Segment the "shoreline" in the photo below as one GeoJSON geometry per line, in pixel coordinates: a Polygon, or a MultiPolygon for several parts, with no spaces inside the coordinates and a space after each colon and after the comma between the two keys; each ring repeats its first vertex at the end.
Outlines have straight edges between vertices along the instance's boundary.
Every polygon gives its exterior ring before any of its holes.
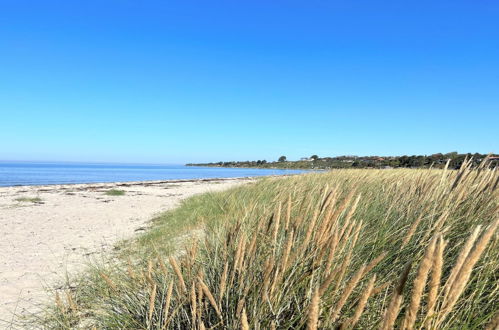
{"type": "Polygon", "coordinates": [[[74,274],[84,269],[88,262],[106,254],[120,241],[134,237],[147,229],[151,221],[155,216],[178,206],[182,200],[197,194],[220,191],[255,181],[255,176],[241,178],[213,178],[95,183],[9,186],[0,188],[0,329],[12,319],[12,313],[24,315],[38,311],[38,304],[46,300],[48,296],[45,289],[61,283],[67,274],[74,274]],[[112,189],[119,189],[125,192],[123,196],[108,196],[105,192],[112,189]]]}
{"type": "Polygon", "coordinates": [[[297,175],[295,174],[284,174],[282,175],[251,176],[239,177],[226,177],[204,178],[182,179],[151,180],[135,181],[120,181],[98,182],[72,183],[58,183],[40,184],[10,185],[0,186],[0,190],[7,188],[28,188],[37,187],[41,188],[45,187],[49,188],[63,186],[72,186],[70,187],[78,186],[101,185],[133,186],[134,185],[152,185],[173,183],[194,182],[228,181],[233,180],[251,180],[259,178],[282,176],[297,175]]]}

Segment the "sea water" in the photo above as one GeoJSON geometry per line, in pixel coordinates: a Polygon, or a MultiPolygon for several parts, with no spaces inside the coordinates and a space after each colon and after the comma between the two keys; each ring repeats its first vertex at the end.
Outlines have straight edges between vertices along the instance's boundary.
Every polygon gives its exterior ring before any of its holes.
{"type": "Polygon", "coordinates": [[[0,186],[33,185],[86,183],[120,182],[133,181],[166,180],[217,178],[250,177],[274,175],[295,174],[306,172],[301,170],[293,170],[246,168],[199,167],[195,166],[173,165],[129,164],[105,164],[83,163],[41,162],[0,162],[0,186]]]}

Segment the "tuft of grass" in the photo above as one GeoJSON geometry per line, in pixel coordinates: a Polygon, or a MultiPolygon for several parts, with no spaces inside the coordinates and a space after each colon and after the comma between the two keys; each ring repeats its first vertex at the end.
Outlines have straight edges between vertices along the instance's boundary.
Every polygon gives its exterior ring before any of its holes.
{"type": "Polygon", "coordinates": [[[475,329],[493,327],[497,321],[499,294],[497,271],[499,267],[499,241],[497,237],[499,198],[498,190],[499,172],[484,165],[475,169],[467,161],[459,171],[419,169],[381,170],[337,170],[325,173],[313,173],[287,178],[264,178],[255,183],[223,192],[200,195],[187,200],[179,208],[154,219],[152,228],[136,240],[128,242],[117,259],[97,265],[80,277],[67,302],[57,294],[56,301],[35,324],[40,327],[72,328],[80,326],[103,328],[178,329],[196,328],[235,329],[283,329],[416,328],[443,329],[460,328],[475,329]]]}
{"type": "Polygon", "coordinates": [[[123,190],[113,189],[111,189],[107,191],[106,190],[105,195],[112,196],[121,196],[125,195],[126,192],[123,190]]]}
{"type": "Polygon", "coordinates": [[[42,202],[42,199],[38,197],[18,197],[20,198],[16,198],[15,201],[20,202],[26,202],[37,203],[42,202]]]}

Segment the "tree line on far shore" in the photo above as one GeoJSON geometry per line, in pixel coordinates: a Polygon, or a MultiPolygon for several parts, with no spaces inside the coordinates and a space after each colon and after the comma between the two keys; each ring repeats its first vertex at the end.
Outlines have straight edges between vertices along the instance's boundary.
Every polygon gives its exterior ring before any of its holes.
{"type": "Polygon", "coordinates": [[[444,168],[448,162],[448,168],[454,169],[459,168],[465,159],[472,159],[473,165],[478,165],[481,161],[487,157],[491,160],[492,165],[499,165],[499,155],[491,154],[470,153],[460,154],[456,152],[438,153],[430,155],[376,156],[353,156],[321,157],[314,155],[291,161],[285,156],[281,156],[275,161],[260,160],[252,161],[223,161],[212,163],[190,163],[185,165],[190,166],[231,167],[283,168],[300,169],[323,169],[346,168],[431,168],[444,168]]]}

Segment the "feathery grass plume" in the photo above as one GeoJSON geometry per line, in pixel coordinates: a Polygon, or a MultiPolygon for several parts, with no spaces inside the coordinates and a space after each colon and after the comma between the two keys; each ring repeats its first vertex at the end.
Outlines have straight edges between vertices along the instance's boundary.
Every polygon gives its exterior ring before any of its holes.
{"type": "Polygon", "coordinates": [[[340,217],[351,201],[351,200],[355,194],[355,190],[356,189],[352,188],[349,193],[344,199],[340,205],[333,214],[332,217],[334,223],[338,221],[340,217]]]}
{"type": "Polygon", "coordinates": [[[335,268],[333,271],[329,272],[328,276],[325,278],[319,288],[319,295],[322,296],[323,296],[331,284],[338,274],[338,270],[335,268]]]}
{"type": "Polygon", "coordinates": [[[428,229],[423,239],[424,242],[428,237],[430,237],[432,233],[440,231],[443,225],[449,216],[450,212],[448,209],[445,209],[435,223],[434,222],[433,226],[428,229]]]}
{"type": "Polygon", "coordinates": [[[336,249],[338,242],[338,232],[336,228],[333,233],[333,235],[330,241],[329,252],[329,253],[326,260],[326,267],[325,265],[326,272],[330,272],[335,255],[336,249]]]}
{"type": "Polygon", "coordinates": [[[115,283],[105,274],[101,272],[99,274],[101,277],[112,290],[115,291],[117,290],[117,287],[115,283]]]}
{"type": "Polygon", "coordinates": [[[287,239],[282,258],[281,267],[283,273],[287,270],[288,266],[288,260],[290,255],[291,249],[293,245],[294,234],[294,230],[292,228],[290,232],[288,235],[288,239],[287,239]]]}
{"type": "Polygon", "coordinates": [[[169,275],[169,272],[161,257],[158,256],[158,263],[160,266],[160,268],[164,275],[167,276],[169,275]]]}
{"type": "Polygon", "coordinates": [[[135,279],[136,277],[130,257],[127,260],[127,271],[128,275],[131,279],[135,279]]]}
{"type": "Polygon", "coordinates": [[[479,170],[483,170],[487,166],[489,166],[489,161],[491,156],[490,152],[482,161],[479,165],[478,168],[479,170]]]}
{"type": "Polygon", "coordinates": [[[310,221],[308,225],[306,234],[300,249],[299,254],[300,255],[306,250],[309,245],[309,242],[311,238],[314,229],[319,215],[319,211],[315,210],[311,221],[310,221]]]}
{"type": "Polygon", "coordinates": [[[474,245],[475,242],[478,237],[481,230],[481,225],[478,225],[468,239],[462,248],[460,252],[453,268],[446,282],[444,289],[444,301],[446,300],[450,290],[454,283],[466,259],[474,245]]]}
{"type": "Polygon", "coordinates": [[[192,324],[196,324],[197,306],[197,302],[196,287],[194,283],[193,285],[191,285],[190,297],[191,311],[191,320],[192,324]]]}
{"type": "Polygon", "coordinates": [[[466,169],[468,169],[468,165],[470,164],[472,159],[469,159],[469,161],[467,156],[466,156],[459,169],[452,184],[450,188],[450,191],[454,190],[458,185],[461,179],[465,173],[467,173],[466,169]]]}
{"type": "Polygon", "coordinates": [[[451,288],[450,288],[447,301],[444,300],[442,311],[442,315],[439,315],[438,321],[439,323],[443,321],[454,306],[467,284],[474,266],[487,246],[495,231],[499,225],[499,218],[497,218],[482,235],[468,255],[461,268],[451,288]]]}
{"type": "Polygon", "coordinates": [[[154,286],[152,288],[149,301],[148,316],[148,321],[150,325],[151,323],[151,322],[155,307],[155,302],[157,291],[157,286],[155,283],[154,286]]]}
{"type": "Polygon", "coordinates": [[[325,237],[329,226],[329,222],[324,218],[320,223],[315,231],[315,235],[313,243],[318,247],[322,247],[326,239],[325,237]]]}
{"type": "Polygon", "coordinates": [[[351,246],[347,254],[343,259],[344,259],[338,269],[335,268],[334,271],[336,278],[336,283],[335,288],[337,291],[340,287],[342,283],[344,277],[349,265],[350,265],[352,258],[353,249],[351,246]]]}
{"type": "Polygon", "coordinates": [[[240,241],[241,248],[238,260],[237,259],[236,264],[235,266],[238,271],[241,271],[245,256],[246,250],[246,237],[244,236],[243,235],[240,241]]]}
{"type": "Polygon", "coordinates": [[[224,269],[220,280],[219,289],[219,304],[221,304],[221,300],[222,300],[225,293],[226,288],[227,284],[228,266],[229,266],[228,262],[225,262],[224,269]]]}
{"type": "Polygon", "coordinates": [[[322,197],[320,199],[320,210],[322,211],[324,209],[328,199],[331,193],[330,189],[329,188],[329,184],[326,184],[324,188],[323,189],[322,197]]]}
{"type": "Polygon", "coordinates": [[[178,278],[181,288],[183,292],[187,292],[186,283],[185,285],[184,279],[181,272],[180,268],[177,263],[175,259],[173,257],[169,257],[169,261],[174,271],[178,278]]]}
{"type": "Polygon", "coordinates": [[[57,308],[61,313],[65,313],[66,308],[65,308],[64,304],[63,304],[58,291],[56,291],[55,296],[55,303],[57,308]]]}
{"type": "Polygon", "coordinates": [[[354,237],[353,238],[348,248],[347,256],[345,257],[340,269],[337,281],[336,290],[340,287],[349,265],[350,265],[352,259],[352,255],[355,246],[362,226],[362,222],[359,222],[355,231],[354,237]]]}
{"type": "Polygon", "coordinates": [[[327,210],[325,214],[324,221],[328,222],[330,226],[334,225],[334,221],[332,221],[333,212],[335,211],[335,207],[337,202],[338,194],[338,188],[336,187],[332,192],[332,193],[328,201],[328,204],[325,206],[327,210]]]}
{"type": "MultiPolygon", "coordinates": [[[[225,293],[227,287],[228,288],[233,287],[234,282],[238,277],[243,275],[243,269],[244,256],[245,252],[244,250],[245,246],[245,242],[241,239],[239,242],[237,249],[236,254],[233,260],[232,269],[231,267],[230,275],[227,275],[228,279],[227,284],[225,284],[221,288],[222,283],[220,282],[219,288],[223,289],[225,293]]],[[[222,274],[222,278],[219,280],[222,281],[225,274],[222,274]]],[[[230,269],[229,265],[227,269],[230,269]]],[[[225,264],[224,269],[225,271],[225,264]]]]}
{"type": "Polygon", "coordinates": [[[355,200],[353,204],[350,209],[345,218],[345,222],[349,220],[353,215],[355,212],[357,208],[362,195],[360,193],[355,200]]]}
{"type": "Polygon", "coordinates": [[[442,172],[441,180],[440,181],[440,185],[442,185],[447,177],[447,173],[450,162],[450,159],[448,159],[445,166],[443,171],[442,172]]]}
{"type": "Polygon", "coordinates": [[[256,232],[257,233],[253,235],[252,239],[248,248],[248,252],[247,254],[249,259],[252,260],[255,256],[255,252],[257,247],[256,244],[259,232],[257,228],[256,232]]]}
{"type": "Polygon", "coordinates": [[[298,215],[295,220],[293,225],[296,229],[301,227],[305,219],[305,216],[301,215],[298,215]]]}
{"type": "Polygon", "coordinates": [[[262,215],[260,215],[259,218],[256,229],[255,231],[258,232],[262,232],[264,225],[265,221],[265,217],[262,215]]]}
{"type": "Polygon", "coordinates": [[[242,309],[241,320],[241,329],[244,330],[248,330],[250,329],[247,317],[246,310],[245,308],[242,309]]]}
{"type": "Polygon", "coordinates": [[[405,247],[407,245],[414,234],[419,224],[423,218],[423,215],[420,215],[411,225],[406,235],[403,240],[401,248],[405,247]]]}
{"type": "Polygon", "coordinates": [[[189,242],[190,246],[187,251],[189,256],[189,260],[193,262],[196,257],[198,252],[198,241],[193,239],[190,239],[189,242]]]}
{"type": "Polygon", "coordinates": [[[168,324],[169,311],[170,307],[173,290],[173,280],[170,282],[168,287],[164,305],[163,310],[163,327],[166,327],[168,324]]]}
{"type": "Polygon", "coordinates": [[[199,283],[204,293],[204,294],[208,299],[208,300],[216,312],[220,319],[221,320],[223,321],[223,317],[220,309],[207,285],[205,284],[201,278],[198,278],[199,283]]]}
{"type": "Polygon", "coordinates": [[[398,316],[403,299],[403,290],[407,281],[408,277],[411,267],[411,262],[408,262],[404,268],[401,275],[398,283],[392,295],[391,299],[384,316],[382,323],[381,330],[387,330],[392,329],[398,316]]]}
{"type": "Polygon", "coordinates": [[[366,267],[364,271],[364,275],[368,273],[379,264],[379,262],[385,258],[387,254],[387,252],[383,252],[377,257],[372,260],[366,267]]]}
{"type": "Polygon", "coordinates": [[[339,239],[340,241],[344,241],[348,240],[353,229],[357,224],[355,221],[348,221],[344,223],[339,233],[339,239]]]}
{"type": "Polygon", "coordinates": [[[270,276],[272,271],[274,267],[274,261],[273,257],[269,257],[265,262],[264,267],[263,279],[262,294],[262,298],[266,300],[269,300],[268,293],[270,282],[270,276]]]}
{"type": "Polygon", "coordinates": [[[289,194],[287,204],[286,216],[285,223],[285,230],[288,231],[291,217],[292,203],[292,199],[291,194],[289,194]]]}
{"type": "Polygon", "coordinates": [[[147,282],[148,282],[151,287],[152,287],[156,284],[152,277],[153,273],[153,264],[151,260],[149,260],[148,263],[148,267],[146,277],[145,277],[147,282]]]}
{"type": "Polygon", "coordinates": [[[318,329],[319,313],[319,308],[320,300],[319,289],[315,288],[310,304],[308,312],[308,316],[307,329],[310,330],[314,330],[318,329]]]}
{"type": "MultiPolygon", "coordinates": [[[[277,241],[277,235],[279,231],[281,215],[282,203],[280,202],[279,201],[278,205],[275,218],[274,225],[273,236],[272,234],[274,246],[276,245],[277,241]]],[[[274,251],[275,253],[275,250],[274,251]]]]}
{"type": "Polygon", "coordinates": [[[390,286],[390,282],[386,282],[374,288],[373,289],[371,295],[374,296],[378,294],[390,286]]]}
{"type": "Polygon", "coordinates": [[[70,290],[69,289],[66,293],[66,296],[69,309],[74,312],[78,310],[78,308],[73,298],[70,290]]]}
{"type": "Polygon", "coordinates": [[[334,322],[338,319],[339,315],[340,312],[343,307],[360,280],[364,274],[366,267],[364,264],[352,277],[347,283],[345,288],[334,308],[333,310],[332,308],[331,318],[334,322]]]}
{"type": "MultiPolygon", "coordinates": [[[[198,302],[197,300],[198,312],[198,319],[201,320],[202,318],[204,306],[204,295],[202,286],[199,280],[197,280],[196,283],[197,290],[197,294],[198,302]]],[[[202,274],[199,274],[198,278],[202,278],[202,274]]]]}
{"type": "Polygon", "coordinates": [[[232,268],[232,272],[231,276],[230,285],[232,285],[234,278],[238,269],[240,257],[241,256],[244,242],[244,235],[239,241],[237,247],[234,259],[233,267],[232,268]]]}
{"type": "Polygon", "coordinates": [[[332,214],[334,210],[334,207],[336,203],[338,195],[338,187],[336,187],[332,189],[328,195],[326,200],[323,204],[321,208],[321,212],[325,212],[326,216],[325,218],[328,222],[331,218],[332,214]]]}
{"type": "Polygon", "coordinates": [[[237,305],[236,311],[236,315],[240,315],[242,312],[244,308],[245,310],[245,303],[246,303],[244,298],[242,299],[240,299],[237,305]]]}
{"type": "Polygon", "coordinates": [[[443,257],[445,246],[445,242],[442,235],[439,235],[433,258],[430,282],[428,295],[427,300],[427,309],[426,324],[429,325],[434,312],[437,301],[438,292],[440,287],[440,283],[442,274],[443,264],[443,257]]]}
{"type": "MultiPolygon", "coordinates": [[[[268,218],[265,228],[264,232],[263,233],[270,236],[271,231],[274,227],[275,217],[276,217],[275,213],[272,213],[268,218]]],[[[238,231],[239,228],[238,227],[234,228],[237,229],[234,231],[238,231]]]]}
{"type": "Polygon", "coordinates": [[[152,260],[148,260],[147,275],[148,278],[151,278],[153,271],[153,264],[152,260]]]}
{"type": "Polygon", "coordinates": [[[432,265],[437,238],[435,236],[431,241],[427,248],[424,256],[421,262],[415,279],[413,285],[412,293],[410,303],[405,315],[403,329],[413,329],[414,324],[420,304],[422,295],[425,287],[428,275],[432,265]]]}
{"type": "Polygon", "coordinates": [[[376,275],[373,275],[367,285],[359,299],[359,301],[357,304],[354,314],[351,319],[350,319],[345,323],[349,327],[353,327],[356,325],[360,318],[364,310],[366,304],[373,291],[374,286],[376,278],[376,275]]]}
{"type": "Polygon", "coordinates": [[[273,278],[271,282],[269,293],[272,298],[276,287],[279,283],[279,279],[280,271],[279,266],[277,266],[274,272],[274,274],[273,278]]]}

